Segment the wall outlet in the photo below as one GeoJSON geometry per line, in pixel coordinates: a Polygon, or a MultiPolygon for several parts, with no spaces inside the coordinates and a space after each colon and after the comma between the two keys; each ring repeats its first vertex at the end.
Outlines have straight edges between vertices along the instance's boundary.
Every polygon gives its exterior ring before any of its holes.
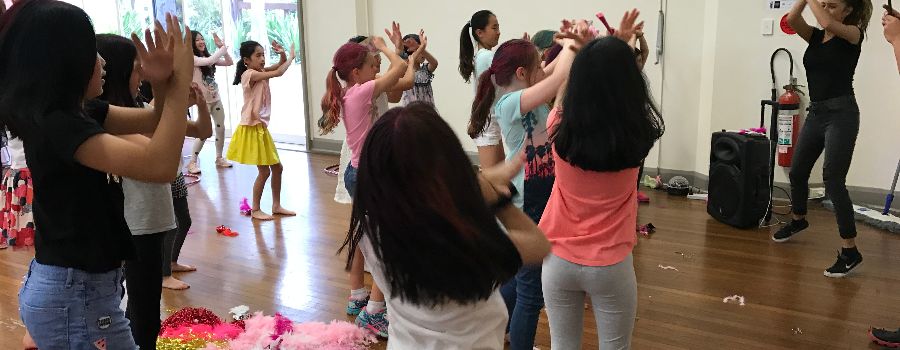
{"type": "Polygon", "coordinates": [[[774,34],[774,19],[770,18],[766,18],[762,19],[761,24],[760,31],[762,35],[766,36],[770,36],[774,34]]]}

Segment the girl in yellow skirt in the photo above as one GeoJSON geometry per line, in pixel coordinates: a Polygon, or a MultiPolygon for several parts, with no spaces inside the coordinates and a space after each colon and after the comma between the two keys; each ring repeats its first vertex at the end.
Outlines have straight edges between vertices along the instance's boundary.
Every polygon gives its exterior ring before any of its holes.
{"type": "Polygon", "coordinates": [[[272,174],[272,195],[273,199],[272,214],[279,215],[292,216],[297,214],[282,207],[280,201],[282,173],[283,169],[272,138],[267,128],[271,112],[271,96],[269,86],[269,78],[282,76],[290,66],[295,57],[295,53],[293,45],[289,58],[283,47],[275,41],[272,42],[273,48],[281,57],[279,64],[265,68],[265,53],[263,47],[257,41],[247,41],[242,43],[239,50],[241,58],[237,65],[236,75],[233,84],[242,86],[243,90],[244,104],[241,111],[241,120],[234,132],[227,153],[227,158],[238,163],[257,166],[258,174],[253,187],[253,197],[251,218],[261,220],[272,220],[274,216],[262,211],[260,203],[263,190],[267,180],[272,174]]]}

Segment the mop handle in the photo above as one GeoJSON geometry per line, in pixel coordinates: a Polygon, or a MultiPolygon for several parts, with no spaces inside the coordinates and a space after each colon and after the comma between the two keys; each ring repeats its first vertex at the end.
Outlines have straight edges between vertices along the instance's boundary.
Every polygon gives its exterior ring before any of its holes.
{"type": "Polygon", "coordinates": [[[894,198],[894,194],[898,180],[898,176],[900,176],[900,162],[899,162],[893,179],[892,184],[890,191],[887,196],[884,209],[882,213],[884,215],[888,214],[891,207],[892,202],[894,198]]]}

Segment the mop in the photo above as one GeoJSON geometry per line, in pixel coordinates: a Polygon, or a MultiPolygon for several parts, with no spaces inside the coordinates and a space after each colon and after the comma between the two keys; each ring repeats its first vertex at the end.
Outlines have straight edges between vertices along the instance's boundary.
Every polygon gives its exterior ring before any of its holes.
{"type": "MultiPolygon", "coordinates": [[[[885,205],[882,211],[871,209],[854,204],[854,215],[857,221],[861,221],[874,227],[888,231],[892,233],[900,233],[900,218],[889,213],[900,172],[900,162],[898,162],[898,166],[895,172],[892,185],[886,197],[885,205]]],[[[822,204],[830,210],[834,210],[833,203],[829,200],[825,200],[822,204]]]]}

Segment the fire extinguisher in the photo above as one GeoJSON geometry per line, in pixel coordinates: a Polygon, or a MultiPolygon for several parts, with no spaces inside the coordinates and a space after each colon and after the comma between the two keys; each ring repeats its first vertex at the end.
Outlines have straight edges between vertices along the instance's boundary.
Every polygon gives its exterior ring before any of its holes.
{"type": "Polygon", "coordinates": [[[777,123],[778,131],[777,129],[778,138],[777,143],[778,165],[784,167],[790,167],[794,150],[800,131],[799,127],[801,110],[800,109],[801,100],[800,95],[804,93],[799,89],[802,86],[797,84],[797,80],[793,75],[794,61],[791,52],[784,48],[780,48],[773,52],[770,63],[772,82],[772,91],[771,89],[772,100],[776,100],[779,105],[779,113],[777,123]],[[776,99],[777,88],[775,75],[774,64],[775,58],[780,51],[788,54],[790,62],[790,83],[783,87],[785,91],[781,96],[776,99]]]}
{"type": "Polygon", "coordinates": [[[790,167],[794,150],[800,131],[799,127],[800,119],[800,105],[801,101],[800,96],[803,92],[799,90],[799,86],[796,82],[796,78],[791,78],[791,84],[784,86],[785,92],[777,99],[780,106],[778,120],[778,142],[777,146],[778,160],[778,165],[782,167],[790,167]]]}

